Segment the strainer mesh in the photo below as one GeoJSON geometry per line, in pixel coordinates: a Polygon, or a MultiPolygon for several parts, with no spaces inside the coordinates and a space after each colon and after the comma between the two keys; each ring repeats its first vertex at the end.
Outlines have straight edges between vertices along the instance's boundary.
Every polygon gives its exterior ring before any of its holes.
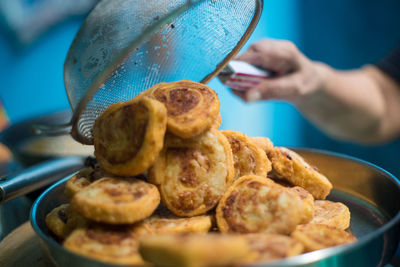
{"type": "MultiPolygon", "coordinates": [[[[229,53],[236,47],[252,21],[258,7],[257,1],[217,0],[201,1],[184,12],[171,22],[166,24],[146,41],[138,47],[133,47],[132,52],[98,90],[85,107],[76,122],[78,131],[82,135],[88,140],[92,140],[92,127],[97,117],[110,105],[117,102],[129,100],[153,85],[160,82],[170,82],[185,79],[201,82],[207,75],[213,72],[229,53]]],[[[132,12],[127,12],[124,18],[120,13],[117,19],[112,14],[99,23],[107,26],[101,28],[101,32],[97,34],[98,38],[91,38],[91,50],[89,54],[81,54],[80,62],[85,62],[96,65],[100,62],[107,64],[113,54],[118,52],[127,42],[126,33],[115,32],[115,28],[121,28],[120,23],[123,23],[125,31],[133,31],[137,30],[132,20],[141,21],[142,24],[148,25],[168,13],[171,9],[183,4],[186,1],[167,1],[164,5],[166,9],[155,9],[160,11],[156,12],[148,8],[148,15],[144,15],[139,18],[132,18],[132,12]]],[[[80,66],[82,78],[86,76],[81,84],[66,84],[71,106],[75,109],[93,78],[93,65],[80,66]]],[[[121,1],[121,3],[132,2],[137,3],[141,1],[121,1]]],[[[92,31],[88,36],[96,36],[92,31]]],[[[74,77],[66,77],[67,80],[74,77]]]]}

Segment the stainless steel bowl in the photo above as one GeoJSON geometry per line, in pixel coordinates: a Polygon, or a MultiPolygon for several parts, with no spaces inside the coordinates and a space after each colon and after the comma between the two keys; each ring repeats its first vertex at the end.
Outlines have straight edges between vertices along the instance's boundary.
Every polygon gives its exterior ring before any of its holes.
{"type": "MultiPolygon", "coordinates": [[[[305,149],[296,149],[306,160],[316,167],[330,179],[334,187],[328,199],[345,203],[351,210],[351,231],[360,240],[353,244],[325,249],[266,264],[258,264],[257,266],[349,266],[382,266],[392,258],[399,242],[400,198],[400,183],[393,175],[374,165],[358,159],[335,153],[305,149]]],[[[65,182],[70,177],[66,177],[46,190],[36,201],[31,210],[30,220],[35,231],[40,238],[46,255],[59,266],[86,266],[113,266],[72,253],[65,249],[52,238],[45,224],[45,217],[53,208],[68,201],[63,192],[65,182]]]]}

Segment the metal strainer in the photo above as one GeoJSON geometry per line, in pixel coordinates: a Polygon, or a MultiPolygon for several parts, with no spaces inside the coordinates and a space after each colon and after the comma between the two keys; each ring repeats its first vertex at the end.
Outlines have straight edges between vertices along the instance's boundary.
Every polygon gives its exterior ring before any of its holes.
{"type": "MultiPolygon", "coordinates": [[[[206,83],[217,74],[245,43],[256,26],[262,11],[262,0],[122,0],[102,0],[91,12],[77,34],[70,48],[64,64],[64,81],[69,101],[74,113],[71,123],[62,127],[69,130],[75,139],[84,144],[93,144],[92,128],[95,120],[108,106],[114,103],[131,99],[154,84],[161,82],[170,82],[185,79],[206,83]]],[[[50,129],[42,129],[45,134],[50,129]]]]}

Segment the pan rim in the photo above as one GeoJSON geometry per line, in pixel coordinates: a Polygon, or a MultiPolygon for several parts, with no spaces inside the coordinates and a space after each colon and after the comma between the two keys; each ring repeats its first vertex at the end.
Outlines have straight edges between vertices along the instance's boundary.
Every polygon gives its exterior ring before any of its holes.
{"type": "MultiPolygon", "coordinates": [[[[328,248],[306,253],[296,256],[284,259],[262,263],[253,264],[252,266],[286,266],[292,264],[307,264],[331,257],[343,253],[358,249],[384,233],[400,222],[400,210],[383,225],[374,231],[363,236],[355,243],[328,248]]],[[[44,241],[68,254],[91,260],[97,262],[101,262],[94,259],[90,259],[69,251],[49,236],[44,233],[37,223],[36,219],[37,209],[44,198],[55,188],[66,182],[71,177],[76,173],[74,173],[55,183],[48,188],[36,199],[31,208],[30,213],[30,222],[36,234],[44,241]]],[[[395,185],[400,193],[400,181],[394,175],[382,168],[372,163],[355,157],[340,153],[324,150],[296,147],[288,147],[297,152],[302,152],[318,154],[337,157],[351,161],[368,167],[381,174],[391,181],[395,185]]]]}

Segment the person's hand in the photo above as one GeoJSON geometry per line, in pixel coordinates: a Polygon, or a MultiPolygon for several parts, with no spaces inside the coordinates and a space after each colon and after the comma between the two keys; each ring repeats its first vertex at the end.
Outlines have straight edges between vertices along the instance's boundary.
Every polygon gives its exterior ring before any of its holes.
{"type": "Polygon", "coordinates": [[[244,92],[233,90],[235,94],[245,101],[249,102],[264,99],[279,99],[294,102],[300,100],[304,96],[316,90],[321,87],[322,79],[322,74],[319,70],[318,64],[311,61],[300,52],[294,44],[288,41],[266,40],[262,41],[252,44],[250,48],[245,52],[237,57],[237,60],[241,60],[274,73],[274,76],[266,79],[256,86],[244,92]]]}

